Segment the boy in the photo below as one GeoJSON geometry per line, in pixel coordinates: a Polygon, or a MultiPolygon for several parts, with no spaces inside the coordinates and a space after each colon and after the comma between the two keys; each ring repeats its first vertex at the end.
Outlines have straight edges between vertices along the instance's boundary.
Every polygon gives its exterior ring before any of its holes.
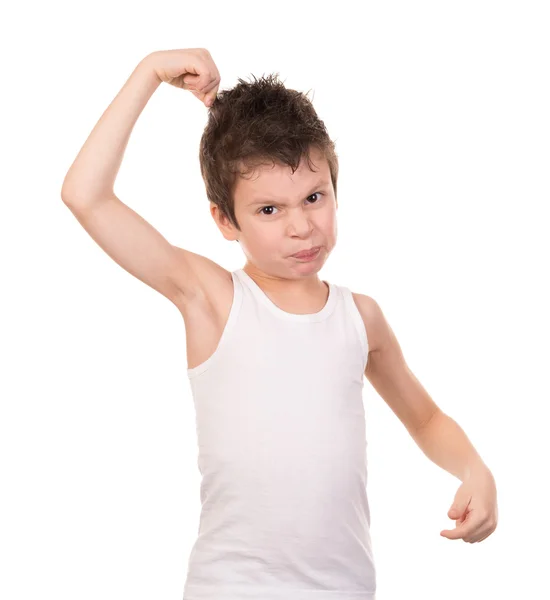
{"type": "Polygon", "coordinates": [[[209,52],[204,49],[155,51],[143,59],[95,127],[65,178],[61,197],[93,239],[125,269],[167,297],[178,307],[185,321],[189,378],[196,409],[202,508],[199,534],[191,553],[185,589],[185,600],[242,600],[246,598],[282,600],[376,600],[376,573],[370,534],[370,513],[366,490],[366,446],[362,391],[364,375],[396,414],[428,458],[463,481],[448,514],[457,527],[440,535],[469,542],[482,541],[494,531],[498,519],[494,478],[459,426],[439,409],[409,369],[394,334],[375,299],[321,279],[317,275],[335,245],[338,161],[333,144],[308,99],[270,77],[218,93],[220,76],[209,52]],[[239,241],[247,260],[244,268],[230,272],[207,258],[174,246],[113,194],[114,182],[130,132],[151,95],[162,81],[190,91],[211,109],[200,145],[200,165],[213,218],[226,240],[239,241]]]}

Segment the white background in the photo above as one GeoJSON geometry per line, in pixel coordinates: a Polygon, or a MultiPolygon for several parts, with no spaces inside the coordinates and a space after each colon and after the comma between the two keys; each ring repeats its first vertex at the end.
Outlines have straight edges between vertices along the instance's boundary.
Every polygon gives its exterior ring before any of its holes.
{"type": "MultiPolygon", "coordinates": [[[[31,2],[4,9],[1,28],[2,262],[0,464],[0,597],[4,599],[109,600],[181,600],[188,556],[197,533],[200,504],[193,401],[186,376],[185,323],[172,303],[115,264],[93,241],[62,202],[60,192],[65,174],[93,127],[141,59],[153,50],[204,47],[210,51],[221,73],[221,89],[231,88],[239,78],[278,72],[288,87],[307,92],[336,143],[340,160],[338,243],[320,276],[377,299],[394,329],[409,365],[437,403],[462,426],[497,479],[500,521],[494,534],[478,545],[442,538],[438,532],[455,525],[446,515],[461,482],[427,459],[386,404],[365,379],[372,534],[378,575],[378,600],[542,598],[548,589],[548,470],[549,254],[550,22],[547,3],[530,1],[394,2],[158,2],[142,4],[111,0],[91,3],[31,2]]],[[[232,270],[245,265],[240,246],[224,240],[211,217],[199,169],[198,146],[208,111],[192,94],[161,83],[133,130],[115,186],[117,195],[177,245],[203,254],[232,270]]]]}

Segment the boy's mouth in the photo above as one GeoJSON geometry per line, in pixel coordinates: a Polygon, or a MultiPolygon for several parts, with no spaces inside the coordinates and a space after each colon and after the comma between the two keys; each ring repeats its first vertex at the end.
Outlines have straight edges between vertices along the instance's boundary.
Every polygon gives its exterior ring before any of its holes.
{"type": "Polygon", "coordinates": [[[301,251],[290,256],[297,258],[310,258],[315,255],[316,255],[320,248],[320,246],[316,246],[309,249],[301,251]]]}

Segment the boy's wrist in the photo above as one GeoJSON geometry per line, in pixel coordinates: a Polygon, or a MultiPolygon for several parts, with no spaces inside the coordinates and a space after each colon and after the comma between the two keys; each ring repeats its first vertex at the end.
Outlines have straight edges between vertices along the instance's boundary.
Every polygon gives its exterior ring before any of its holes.
{"type": "Polygon", "coordinates": [[[141,70],[145,75],[150,77],[152,83],[159,85],[163,82],[158,75],[154,65],[154,56],[155,52],[152,52],[141,60],[137,67],[137,69],[141,70]]]}
{"type": "Polygon", "coordinates": [[[492,476],[491,472],[487,465],[480,459],[466,466],[466,472],[464,478],[465,479],[471,478],[480,475],[487,475],[492,476]]]}

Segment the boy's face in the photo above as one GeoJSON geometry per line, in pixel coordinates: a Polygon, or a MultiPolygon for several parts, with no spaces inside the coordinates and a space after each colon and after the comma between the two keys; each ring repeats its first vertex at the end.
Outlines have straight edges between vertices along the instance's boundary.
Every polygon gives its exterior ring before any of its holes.
{"type": "Polygon", "coordinates": [[[290,278],[310,275],[319,272],[337,241],[337,207],[328,162],[316,148],[310,152],[310,158],[315,171],[310,170],[306,160],[302,159],[298,168],[293,175],[289,166],[269,165],[259,167],[252,177],[247,179],[239,177],[234,188],[235,213],[241,228],[241,232],[228,223],[220,228],[227,240],[238,240],[249,262],[265,273],[290,278]],[[294,254],[320,245],[320,251],[313,260],[307,261],[290,255],[294,254]]]}

